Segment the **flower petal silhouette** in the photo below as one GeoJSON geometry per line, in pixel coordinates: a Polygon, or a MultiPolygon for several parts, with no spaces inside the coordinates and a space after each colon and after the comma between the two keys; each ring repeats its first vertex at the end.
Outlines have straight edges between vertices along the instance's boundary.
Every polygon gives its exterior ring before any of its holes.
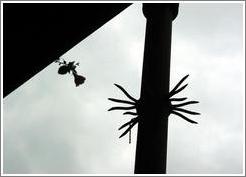
{"type": "Polygon", "coordinates": [[[60,66],[58,70],[58,74],[63,74],[61,75],[67,74],[68,70],[69,71],[67,67],[68,66],[63,65],[61,66],[60,66]]]}
{"type": "Polygon", "coordinates": [[[74,81],[76,85],[76,87],[84,83],[84,82],[86,78],[82,76],[75,73],[73,73],[74,77],[74,81]]]}

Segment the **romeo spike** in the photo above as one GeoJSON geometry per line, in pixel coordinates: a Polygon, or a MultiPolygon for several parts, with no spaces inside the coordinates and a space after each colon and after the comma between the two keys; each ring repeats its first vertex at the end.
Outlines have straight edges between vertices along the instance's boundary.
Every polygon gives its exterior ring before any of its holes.
{"type": "Polygon", "coordinates": [[[117,84],[113,84],[120,89],[128,98],[135,102],[138,101],[130,95],[123,87],[117,84]]]}
{"type": "Polygon", "coordinates": [[[135,106],[130,106],[132,107],[113,107],[108,110],[108,111],[117,110],[128,110],[135,109],[135,106]]]}
{"type": "Polygon", "coordinates": [[[187,75],[180,80],[178,84],[174,87],[170,93],[171,94],[177,90],[178,88],[184,81],[189,75],[190,74],[187,75]]]}
{"type": "Polygon", "coordinates": [[[171,111],[171,113],[176,115],[191,123],[196,124],[198,123],[188,118],[180,113],[179,113],[175,111],[171,111]]]}
{"type": "Polygon", "coordinates": [[[135,105],[135,103],[133,102],[122,100],[112,98],[108,98],[108,100],[115,102],[121,103],[132,104],[130,105],[135,105]]]}
{"type": "Polygon", "coordinates": [[[180,92],[188,86],[188,84],[185,85],[180,88],[176,90],[174,90],[174,91],[169,93],[169,97],[171,97],[176,94],[180,92]]]}
{"type": "Polygon", "coordinates": [[[178,104],[173,105],[171,106],[177,107],[181,107],[187,105],[199,103],[198,101],[189,101],[184,103],[178,104]]]}

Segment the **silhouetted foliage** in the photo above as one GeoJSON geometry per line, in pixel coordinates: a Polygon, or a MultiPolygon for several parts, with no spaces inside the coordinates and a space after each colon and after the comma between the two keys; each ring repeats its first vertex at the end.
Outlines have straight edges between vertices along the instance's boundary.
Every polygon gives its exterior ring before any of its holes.
{"type": "Polygon", "coordinates": [[[72,72],[73,76],[74,76],[74,80],[76,87],[84,83],[84,82],[86,78],[84,76],[80,75],[77,74],[76,67],[79,66],[79,62],[75,63],[75,61],[74,61],[67,63],[63,58],[61,62],[61,59],[59,59],[54,62],[59,63],[57,64],[61,65],[58,70],[58,74],[59,74],[63,75],[72,72]]]}
{"type": "MultiPolygon", "coordinates": [[[[125,115],[131,115],[135,116],[134,118],[122,125],[119,129],[120,130],[128,126],[128,128],[121,134],[119,138],[123,137],[125,135],[129,132],[129,143],[131,143],[131,130],[135,124],[136,125],[141,119],[142,111],[143,110],[142,106],[142,102],[141,99],[138,100],[134,98],[121,86],[117,84],[113,84],[121,90],[129,100],[131,101],[112,98],[108,98],[109,100],[114,102],[126,104],[131,106],[124,107],[126,106],[118,106],[110,108],[108,111],[117,110],[131,110],[136,109],[136,111],[135,112],[127,111],[122,114],[125,115]]],[[[172,98],[172,97],[180,92],[185,88],[186,88],[188,84],[185,85],[180,88],[179,89],[180,86],[189,75],[187,75],[181,79],[178,83],[169,93],[168,100],[163,100],[169,104],[163,104],[162,109],[164,110],[168,110],[168,115],[173,114],[178,116],[191,123],[196,124],[198,123],[188,118],[181,113],[184,113],[194,115],[200,115],[200,113],[194,112],[181,108],[179,108],[187,105],[199,103],[198,101],[189,101],[178,104],[172,104],[172,102],[176,102],[183,101],[187,99],[186,97],[180,98],[172,98]]]]}

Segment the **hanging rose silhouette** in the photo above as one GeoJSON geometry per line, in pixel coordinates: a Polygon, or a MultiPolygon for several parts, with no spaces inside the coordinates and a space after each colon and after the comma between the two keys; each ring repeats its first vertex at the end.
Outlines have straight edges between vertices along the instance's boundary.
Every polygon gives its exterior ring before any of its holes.
{"type": "Polygon", "coordinates": [[[64,75],[68,73],[69,73],[70,75],[71,71],[74,77],[74,81],[76,86],[77,87],[85,82],[86,78],[84,76],[80,75],[77,74],[76,67],[79,66],[79,62],[75,63],[75,61],[69,62],[67,63],[63,58],[63,61],[62,61],[59,59],[54,62],[59,63],[57,64],[61,65],[58,70],[58,74],[64,75]]]}
{"type": "Polygon", "coordinates": [[[76,85],[76,87],[84,83],[85,79],[85,77],[81,75],[79,75],[75,73],[73,73],[74,77],[74,81],[76,85]]]}

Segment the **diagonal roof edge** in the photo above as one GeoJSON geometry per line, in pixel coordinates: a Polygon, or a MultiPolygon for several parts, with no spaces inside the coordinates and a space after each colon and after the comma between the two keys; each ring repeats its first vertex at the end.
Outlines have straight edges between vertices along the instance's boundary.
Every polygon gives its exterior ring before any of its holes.
{"type": "Polygon", "coordinates": [[[127,3],[3,3],[3,97],[5,97],[24,83],[47,66],[78,43],[84,39],[103,25],[117,15],[131,4],[127,3]]]}

